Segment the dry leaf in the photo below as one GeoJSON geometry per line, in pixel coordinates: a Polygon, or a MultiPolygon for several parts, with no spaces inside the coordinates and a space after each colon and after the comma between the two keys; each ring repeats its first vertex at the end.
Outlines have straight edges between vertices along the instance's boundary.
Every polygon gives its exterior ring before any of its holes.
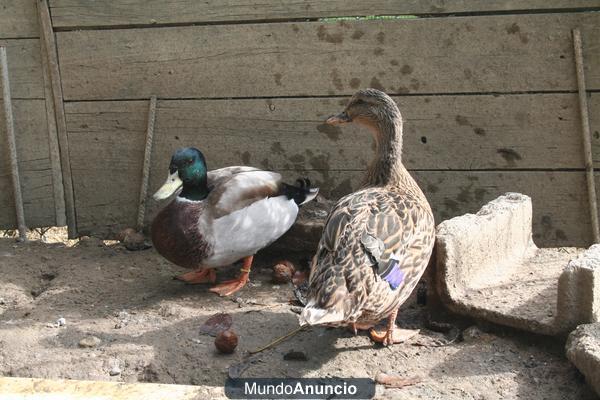
{"type": "Polygon", "coordinates": [[[227,330],[231,327],[233,322],[230,314],[224,313],[217,313],[210,317],[200,328],[200,334],[204,334],[209,335],[215,337],[219,333],[223,331],[227,330]]]}

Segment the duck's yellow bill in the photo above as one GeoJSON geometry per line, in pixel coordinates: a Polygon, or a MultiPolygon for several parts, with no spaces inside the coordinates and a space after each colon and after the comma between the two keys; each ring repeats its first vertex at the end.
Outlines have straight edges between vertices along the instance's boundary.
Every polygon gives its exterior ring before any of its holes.
{"type": "Polygon", "coordinates": [[[178,175],[178,171],[173,172],[175,173],[169,175],[165,183],[154,193],[153,198],[156,200],[163,200],[169,197],[181,187],[183,183],[181,179],[180,179],[178,175]]]}

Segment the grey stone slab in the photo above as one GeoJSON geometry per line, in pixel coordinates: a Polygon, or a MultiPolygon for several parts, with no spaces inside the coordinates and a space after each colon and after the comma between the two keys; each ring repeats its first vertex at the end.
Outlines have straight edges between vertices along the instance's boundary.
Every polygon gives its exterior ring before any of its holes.
{"type": "Polygon", "coordinates": [[[581,325],[574,331],[569,336],[566,346],[566,354],[568,358],[582,373],[586,377],[586,381],[593,387],[596,392],[600,395],[600,323],[593,323],[581,325]]]}
{"type": "Polygon", "coordinates": [[[532,239],[532,213],[531,198],[517,193],[508,193],[487,204],[476,214],[468,214],[445,221],[438,225],[436,243],[436,285],[443,303],[452,310],[458,313],[533,332],[551,335],[565,335],[579,324],[596,321],[599,313],[600,291],[597,286],[600,281],[600,245],[594,245],[587,250],[574,248],[537,248],[532,239]]]}

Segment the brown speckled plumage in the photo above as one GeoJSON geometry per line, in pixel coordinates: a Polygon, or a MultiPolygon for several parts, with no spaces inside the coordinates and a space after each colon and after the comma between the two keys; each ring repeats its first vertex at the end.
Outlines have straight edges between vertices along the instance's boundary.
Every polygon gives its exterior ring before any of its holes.
{"type": "Polygon", "coordinates": [[[394,101],[383,93],[372,89],[367,89],[357,93],[350,101],[342,117],[366,126],[372,130],[377,147],[377,154],[366,174],[363,188],[340,199],[330,214],[316,253],[313,259],[309,281],[308,304],[301,317],[301,322],[310,324],[347,325],[354,323],[364,326],[371,326],[390,315],[407,299],[425,270],[432,251],[435,236],[434,221],[431,209],[422,191],[401,162],[402,140],[402,121],[400,113],[394,101]],[[401,283],[395,288],[382,276],[391,263],[399,266],[398,274],[403,277],[401,283]]]}

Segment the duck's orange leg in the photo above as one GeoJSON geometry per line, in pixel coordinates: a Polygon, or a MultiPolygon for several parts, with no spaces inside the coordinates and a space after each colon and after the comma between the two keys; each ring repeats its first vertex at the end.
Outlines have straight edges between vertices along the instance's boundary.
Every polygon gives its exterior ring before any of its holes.
{"type": "Polygon", "coordinates": [[[398,312],[396,309],[388,318],[388,324],[387,328],[385,332],[375,330],[374,328],[370,330],[370,335],[372,340],[376,342],[381,343],[386,346],[396,343],[401,343],[413,337],[419,333],[419,330],[410,330],[397,328],[395,323],[398,312]]]}
{"type": "Polygon", "coordinates": [[[353,322],[349,326],[348,324],[348,329],[356,335],[357,335],[359,330],[369,330],[374,325],[370,324],[362,324],[353,322]]]}
{"type": "Polygon", "coordinates": [[[236,292],[245,286],[249,279],[249,274],[253,260],[253,256],[248,256],[243,259],[243,265],[240,271],[241,272],[237,279],[227,281],[220,283],[209,290],[220,295],[221,296],[228,296],[236,292]]]}
{"type": "Polygon", "coordinates": [[[204,268],[206,269],[201,269],[194,271],[189,272],[175,277],[175,279],[180,280],[189,284],[214,283],[215,283],[216,279],[216,272],[214,268],[204,268]]]}

